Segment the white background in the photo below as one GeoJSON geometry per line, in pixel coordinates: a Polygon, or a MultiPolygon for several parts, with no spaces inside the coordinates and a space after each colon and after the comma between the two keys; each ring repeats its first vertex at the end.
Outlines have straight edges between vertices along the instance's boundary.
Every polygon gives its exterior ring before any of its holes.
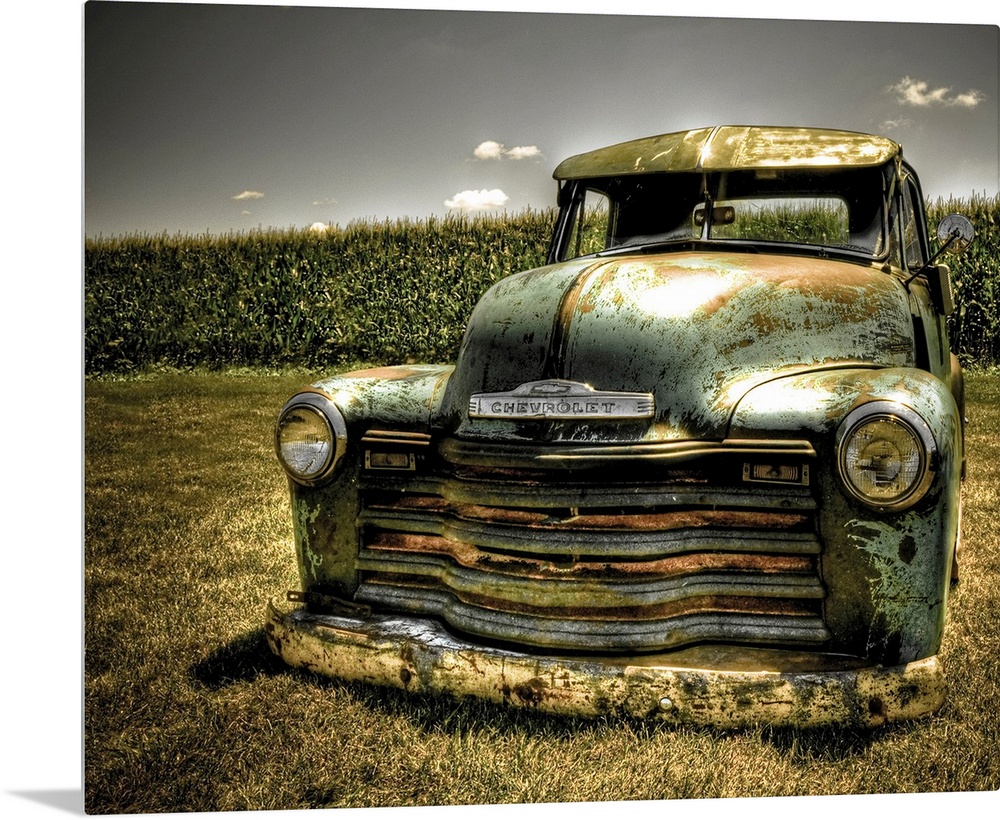
{"type": "MultiPolygon", "coordinates": [[[[81,245],[82,241],[81,102],[82,4],[70,0],[42,0],[5,7],[3,62],[4,183],[0,192],[3,211],[4,362],[3,427],[7,440],[4,480],[6,620],[3,643],[3,711],[0,803],[5,817],[53,817],[82,814],[82,490],[81,245]],[[26,224],[23,214],[48,213],[48,221],[26,224]]],[[[508,817],[512,811],[525,820],[564,811],[605,816],[626,812],[637,817],[694,816],[701,818],[823,816],[895,812],[997,816],[997,794],[932,794],[876,797],[798,798],[545,806],[336,811],[338,817],[508,817]]],[[[842,0],[828,9],[813,3],[716,1],[706,5],[666,5],[675,13],[696,16],[787,18],[979,23],[997,24],[997,12],[982,5],[925,2],[880,4],[858,0],[842,0]]],[[[613,4],[540,2],[346,2],[339,5],[421,8],[662,14],[665,3],[621,0],[613,4]]],[[[302,818],[300,811],[260,812],[259,817],[302,818]]],[[[226,818],[227,814],[189,814],[176,816],[226,818]]],[[[298,2],[302,5],[338,5],[334,3],[298,2]]]]}

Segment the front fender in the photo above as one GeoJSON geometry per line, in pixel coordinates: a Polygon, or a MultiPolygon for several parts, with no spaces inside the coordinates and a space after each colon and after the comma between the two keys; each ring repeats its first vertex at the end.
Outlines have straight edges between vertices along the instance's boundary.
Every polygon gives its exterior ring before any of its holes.
{"type": "Polygon", "coordinates": [[[962,441],[961,414],[949,387],[930,373],[908,368],[872,369],[851,368],[795,375],[776,379],[752,389],[740,400],[732,415],[729,436],[739,438],[785,435],[813,440],[818,459],[811,478],[819,505],[818,526],[823,547],[820,570],[826,593],[824,617],[837,649],[863,655],[883,664],[904,663],[936,654],[941,642],[952,559],[958,525],[962,441]],[[934,481],[925,495],[909,509],[894,512],[874,509],[854,499],[842,484],[837,467],[836,437],[839,426],[850,411],[872,401],[892,401],[917,413],[930,427],[936,449],[934,481]]]}
{"type": "Polygon", "coordinates": [[[332,400],[343,415],[347,428],[347,442],[343,458],[331,480],[318,486],[305,486],[289,479],[291,512],[300,575],[307,593],[349,599],[357,586],[356,563],[358,542],[354,523],[359,510],[359,478],[363,453],[362,437],[371,431],[403,432],[428,437],[432,418],[436,412],[446,383],[454,368],[446,365],[406,365],[348,372],[317,382],[303,392],[319,392],[332,400]]]}
{"type": "Polygon", "coordinates": [[[316,383],[312,387],[330,397],[341,411],[349,428],[363,428],[384,425],[399,429],[426,432],[444,394],[444,388],[454,369],[454,365],[400,365],[353,371],[344,373],[316,383]]]}
{"type": "Polygon", "coordinates": [[[949,387],[931,373],[913,368],[869,368],[848,367],[817,370],[774,378],[750,390],[737,401],[731,414],[729,437],[752,436],[755,430],[787,431],[823,433],[835,428],[854,407],[869,401],[896,401],[921,415],[931,426],[940,447],[952,440],[960,441],[960,413],[949,387]]]}

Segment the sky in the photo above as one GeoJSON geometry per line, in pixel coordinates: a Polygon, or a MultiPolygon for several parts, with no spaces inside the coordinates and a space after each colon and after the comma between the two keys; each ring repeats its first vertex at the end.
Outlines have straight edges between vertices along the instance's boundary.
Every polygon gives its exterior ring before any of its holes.
{"type": "Polygon", "coordinates": [[[996,24],[862,22],[375,8],[156,4],[91,1],[84,5],[84,224],[87,237],[140,233],[203,234],[442,215],[451,211],[519,212],[553,205],[556,188],[551,173],[569,155],[636,137],[725,123],[819,126],[885,134],[902,143],[930,198],[997,193],[1000,183],[1000,41],[996,24]]]}

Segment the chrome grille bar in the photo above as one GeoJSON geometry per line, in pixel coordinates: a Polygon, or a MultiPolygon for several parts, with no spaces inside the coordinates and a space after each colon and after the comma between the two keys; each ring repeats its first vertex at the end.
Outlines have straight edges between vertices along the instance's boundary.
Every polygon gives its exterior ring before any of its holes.
{"type": "Polygon", "coordinates": [[[714,478],[717,461],[704,470],[695,457],[670,472],[660,464],[627,477],[610,469],[573,471],[471,463],[471,451],[450,445],[438,454],[462,453],[456,464],[446,458],[433,472],[412,476],[364,476],[358,526],[361,545],[356,565],[359,583],[354,600],[380,609],[438,617],[456,629],[488,639],[530,646],[600,652],[665,650],[699,642],[732,642],[817,648],[831,638],[822,621],[823,588],[817,567],[822,550],[815,528],[816,501],[807,486],[747,486],[714,478]]]}

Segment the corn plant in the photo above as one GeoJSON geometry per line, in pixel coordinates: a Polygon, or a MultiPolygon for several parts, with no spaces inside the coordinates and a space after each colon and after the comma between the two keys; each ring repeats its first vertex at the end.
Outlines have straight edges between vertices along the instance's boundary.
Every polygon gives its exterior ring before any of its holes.
{"type": "MultiPolygon", "coordinates": [[[[543,264],[555,214],[550,210],[495,217],[450,216],[416,221],[357,222],[318,234],[302,230],[272,230],[217,236],[136,235],[88,240],[85,245],[85,365],[87,373],[122,372],[156,366],[284,366],[331,367],[356,360],[393,362],[454,360],[469,314],[482,293],[502,277],[543,264]]],[[[932,224],[949,211],[965,212],[977,227],[977,243],[963,256],[950,259],[958,308],[949,321],[953,344],[966,364],[1000,365],[1000,295],[997,284],[1000,255],[1000,204],[997,197],[977,196],[929,205],[932,224]]],[[[780,226],[757,224],[754,235],[790,230],[785,216],[780,226]]],[[[838,231],[828,218],[812,226],[827,235],[838,231]]]]}

